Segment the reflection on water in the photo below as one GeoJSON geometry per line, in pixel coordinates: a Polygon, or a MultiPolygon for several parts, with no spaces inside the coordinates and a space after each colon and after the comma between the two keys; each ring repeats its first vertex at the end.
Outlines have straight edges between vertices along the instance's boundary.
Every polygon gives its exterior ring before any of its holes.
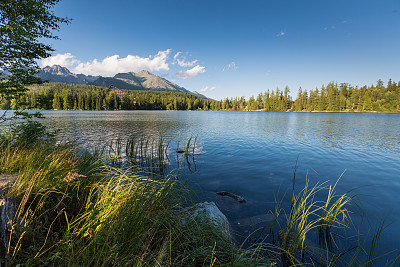
{"type": "Polygon", "coordinates": [[[361,202],[362,210],[373,220],[388,212],[388,222],[395,222],[381,237],[390,248],[400,248],[400,201],[397,196],[400,191],[400,118],[398,114],[301,113],[224,112],[150,111],[114,111],[110,112],[74,111],[45,111],[46,124],[52,127],[61,129],[63,136],[73,139],[86,146],[102,146],[111,140],[130,136],[158,138],[160,135],[170,142],[170,151],[174,151],[178,141],[183,142],[191,137],[197,137],[197,149],[195,165],[190,160],[191,168],[197,170],[189,176],[193,187],[202,192],[204,196],[215,201],[232,221],[260,216],[272,208],[279,188],[281,193],[288,189],[293,177],[293,168],[298,157],[297,186],[301,188],[307,175],[312,183],[329,180],[333,182],[346,170],[337,188],[339,194],[353,190],[361,202]],[[230,191],[242,196],[248,201],[244,204],[232,203],[215,195],[216,191],[230,191]]]}

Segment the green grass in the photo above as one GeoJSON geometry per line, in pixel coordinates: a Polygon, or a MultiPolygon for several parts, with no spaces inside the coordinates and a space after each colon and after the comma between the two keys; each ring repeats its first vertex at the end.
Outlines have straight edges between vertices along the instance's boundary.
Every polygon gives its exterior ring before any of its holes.
{"type": "MultiPolygon", "coordinates": [[[[343,254],[337,246],[333,233],[340,229],[348,228],[351,223],[349,208],[352,199],[348,195],[335,193],[338,180],[332,187],[325,183],[312,186],[307,181],[300,192],[296,194],[294,175],[290,209],[286,211],[279,203],[275,208],[275,219],[273,231],[276,227],[278,244],[258,243],[246,248],[237,245],[212,224],[193,218],[188,218],[182,212],[183,207],[191,202],[185,198],[191,192],[177,178],[166,174],[168,159],[168,144],[161,138],[155,141],[130,139],[125,143],[119,140],[107,148],[88,152],[68,143],[56,144],[51,136],[39,137],[33,143],[14,142],[12,136],[0,139],[0,174],[9,174],[16,178],[10,182],[3,196],[12,198],[17,204],[15,216],[8,222],[10,227],[6,230],[8,245],[2,245],[1,266],[14,266],[18,264],[29,266],[272,266],[276,264],[283,266],[306,265],[320,263],[324,266],[374,266],[381,256],[378,243],[380,236],[385,227],[384,220],[378,225],[367,250],[362,248],[367,245],[366,239],[358,244],[348,262],[342,258],[343,254]],[[319,244],[312,248],[308,241],[311,235],[319,236],[319,244]],[[321,194],[327,195],[324,201],[318,200],[321,194]],[[187,222],[183,224],[183,216],[187,222]]],[[[184,153],[185,159],[192,152],[194,157],[196,141],[191,138],[186,142],[184,153]]],[[[388,266],[397,265],[398,256],[388,266]]]]}
{"type": "Polygon", "coordinates": [[[352,231],[353,224],[351,218],[351,208],[352,198],[346,194],[337,194],[335,190],[341,176],[332,187],[326,183],[311,185],[306,177],[304,188],[296,195],[294,186],[295,177],[293,181],[292,195],[290,208],[288,212],[281,206],[282,202],[278,202],[273,213],[275,217],[272,227],[272,234],[275,239],[275,228],[278,228],[277,238],[278,244],[271,245],[280,259],[280,264],[283,266],[307,265],[332,266],[376,266],[377,259],[390,256],[387,262],[387,266],[397,266],[400,257],[400,253],[395,250],[387,254],[383,255],[378,251],[380,235],[387,226],[383,220],[378,225],[372,236],[371,243],[367,244],[368,236],[366,236],[363,242],[359,242],[355,247],[347,251],[342,251],[335,239],[341,237],[337,233],[344,232],[344,230],[352,231]],[[310,241],[317,236],[318,238],[318,244],[314,244],[310,241]],[[325,200],[320,200],[324,193],[326,196],[325,200]]]}
{"type": "MultiPolygon", "coordinates": [[[[270,260],[250,257],[250,251],[236,248],[232,240],[223,235],[214,225],[191,218],[186,224],[182,224],[182,208],[187,202],[188,189],[175,177],[164,175],[146,175],[142,168],[138,171],[137,166],[127,167],[112,166],[121,163],[117,160],[122,151],[113,150],[112,156],[103,154],[106,149],[89,153],[69,144],[57,144],[41,140],[30,145],[2,142],[0,146],[0,173],[16,175],[16,179],[11,181],[5,196],[12,198],[17,203],[17,211],[9,223],[13,226],[6,232],[10,241],[1,260],[2,266],[14,266],[18,264],[32,266],[113,266],[117,265],[140,266],[212,266],[216,265],[239,266],[258,265],[263,262],[267,267],[270,260]]],[[[157,150],[151,149],[150,155],[158,161],[164,159],[158,154],[165,153],[165,148],[159,145],[157,150]]],[[[143,155],[137,157],[148,157],[145,145],[137,151],[143,155]]]]}
{"type": "MultiPolygon", "coordinates": [[[[125,147],[126,156],[132,166],[137,167],[144,170],[148,173],[164,175],[168,172],[168,166],[169,162],[168,153],[169,143],[164,140],[162,136],[157,139],[138,139],[133,136],[130,136],[127,141],[125,147]]],[[[120,148],[124,147],[121,143],[120,148]]]]}

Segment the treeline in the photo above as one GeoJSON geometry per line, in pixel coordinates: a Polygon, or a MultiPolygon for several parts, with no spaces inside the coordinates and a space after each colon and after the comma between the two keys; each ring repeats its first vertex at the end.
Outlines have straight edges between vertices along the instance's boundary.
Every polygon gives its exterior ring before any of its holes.
{"type": "MultiPolygon", "coordinates": [[[[48,83],[41,85],[31,86],[28,93],[20,97],[21,109],[46,109],[69,110],[185,110],[221,110],[244,111],[329,111],[368,112],[372,111],[383,112],[400,112],[400,82],[396,83],[390,79],[386,85],[379,79],[375,85],[359,87],[344,83],[339,84],[332,82],[325,86],[308,91],[300,88],[294,101],[290,95],[290,91],[287,86],[283,91],[278,88],[274,91],[267,91],[251,97],[247,101],[244,97],[228,98],[218,101],[202,99],[194,95],[183,93],[152,91],[135,91],[125,90],[125,95],[121,98],[114,93],[107,93],[107,88],[88,85],[81,85],[58,83],[48,83]]],[[[15,109],[17,100],[9,101],[0,97],[0,109],[15,109]]]]}
{"type": "Polygon", "coordinates": [[[332,82],[318,89],[306,91],[301,88],[298,91],[296,99],[293,101],[289,94],[291,90],[287,87],[282,91],[278,89],[270,92],[269,90],[264,93],[260,93],[257,97],[251,97],[247,101],[243,98],[228,98],[220,102],[221,109],[228,110],[248,110],[279,111],[327,111],[338,112],[342,111],[357,112],[367,112],[371,111],[384,112],[399,112],[400,96],[400,82],[396,83],[390,79],[385,87],[383,80],[378,80],[376,85],[359,87],[355,87],[347,83],[336,83],[332,82]]]}
{"type": "MultiPolygon", "coordinates": [[[[121,98],[114,93],[107,93],[107,88],[89,85],[83,85],[59,83],[47,83],[42,85],[29,86],[29,91],[18,99],[20,109],[38,109],[47,110],[51,109],[62,110],[195,110],[200,109],[209,110],[215,101],[202,99],[190,94],[184,93],[153,91],[137,91],[125,90],[125,95],[121,98]]],[[[0,101],[2,109],[15,109],[17,101],[4,100],[0,101]]]]}

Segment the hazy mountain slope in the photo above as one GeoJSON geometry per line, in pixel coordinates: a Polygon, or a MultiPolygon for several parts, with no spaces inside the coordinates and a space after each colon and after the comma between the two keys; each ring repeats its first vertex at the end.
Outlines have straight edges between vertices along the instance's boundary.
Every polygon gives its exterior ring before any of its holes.
{"type": "MultiPolygon", "coordinates": [[[[115,80],[123,81],[131,86],[126,86],[120,89],[128,89],[132,87],[137,88],[142,88],[134,90],[144,90],[165,91],[182,92],[191,93],[191,92],[182,87],[179,86],[165,79],[144,70],[137,73],[133,72],[125,73],[118,73],[112,78],[107,79],[108,85],[105,84],[101,86],[108,86],[112,84],[118,87],[115,83],[119,83],[115,80]]],[[[96,85],[99,85],[99,83],[95,81],[96,85]]]]}
{"type": "Polygon", "coordinates": [[[108,87],[111,85],[113,85],[119,88],[119,89],[134,90],[145,90],[142,86],[135,84],[130,83],[125,80],[117,79],[109,77],[99,77],[99,78],[92,82],[90,84],[98,86],[107,87],[108,87]]]}
{"type": "Polygon", "coordinates": [[[56,82],[67,83],[84,84],[88,84],[92,82],[98,78],[99,76],[89,76],[81,74],[75,74],[69,71],[69,69],[58,65],[55,65],[51,66],[47,66],[41,69],[39,73],[34,76],[41,78],[44,81],[56,82]]]}
{"type": "Polygon", "coordinates": [[[121,89],[130,90],[146,90],[157,91],[182,92],[192,94],[204,99],[208,99],[207,97],[197,92],[192,92],[165,79],[144,70],[137,73],[133,72],[123,73],[119,73],[112,77],[93,76],[81,74],[75,74],[69,71],[67,68],[57,65],[43,67],[36,76],[45,81],[66,83],[85,84],[106,87],[113,85],[121,89]]]}

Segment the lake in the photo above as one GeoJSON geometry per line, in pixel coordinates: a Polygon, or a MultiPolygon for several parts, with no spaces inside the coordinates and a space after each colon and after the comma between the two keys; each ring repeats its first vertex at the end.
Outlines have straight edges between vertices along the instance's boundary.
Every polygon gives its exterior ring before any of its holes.
{"type": "MultiPolygon", "coordinates": [[[[187,178],[191,187],[200,193],[198,199],[215,201],[220,208],[234,224],[234,230],[245,237],[252,230],[246,218],[258,218],[274,208],[276,199],[284,199],[284,204],[289,205],[288,199],[292,184],[294,169],[297,165],[296,178],[296,191],[302,190],[307,176],[311,185],[327,181],[332,185],[342,176],[336,188],[336,193],[348,193],[356,199],[351,209],[359,214],[358,205],[364,214],[361,230],[364,234],[369,229],[368,222],[374,228],[377,221],[385,216],[387,224],[392,223],[380,237],[385,249],[396,249],[400,247],[400,114],[308,113],[223,112],[165,111],[42,111],[46,118],[44,123],[53,128],[61,129],[61,134],[86,146],[102,146],[111,140],[131,135],[157,138],[161,135],[170,142],[171,159],[179,141],[181,147],[192,136],[197,138],[195,156],[189,161],[191,170],[185,167],[180,173],[187,178]],[[238,203],[229,198],[215,195],[219,191],[228,191],[246,198],[247,203],[238,203]],[[289,193],[283,198],[285,191],[289,193]]],[[[353,220],[356,224],[362,221],[356,213],[353,220]]],[[[170,170],[177,168],[176,162],[171,160],[170,170]]]]}

